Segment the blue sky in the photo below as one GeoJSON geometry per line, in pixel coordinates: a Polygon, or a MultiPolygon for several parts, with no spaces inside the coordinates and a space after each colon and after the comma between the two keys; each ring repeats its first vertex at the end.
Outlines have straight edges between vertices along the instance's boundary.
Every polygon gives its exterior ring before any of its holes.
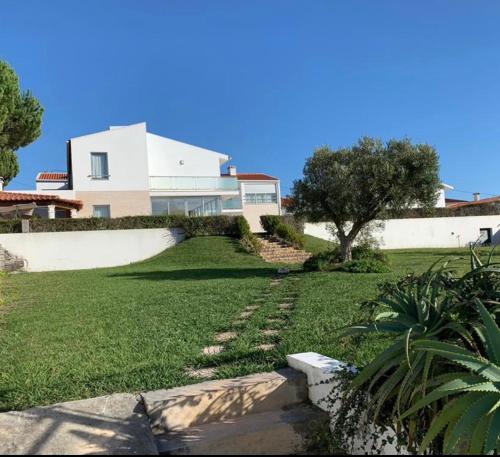
{"type": "MultiPolygon", "coordinates": [[[[300,177],[305,160],[316,147],[327,144],[333,147],[349,145],[365,134],[386,139],[405,136],[434,145],[441,155],[442,179],[464,192],[500,193],[500,2],[476,0],[390,0],[312,0],[227,0],[94,0],[2,0],[0,6],[0,56],[16,68],[24,88],[30,88],[46,108],[42,138],[20,152],[22,171],[9,189],[32,188],[37,171],[65,169],[65,141],[69,138],[123,124],[147,121],[151,132],[230,154],[240,171],[269,173],[281,177],[285,194],[294,179],[300,177]]],[[[454,193],[455,198],[469,198],[468,193],[454,193]]]]}

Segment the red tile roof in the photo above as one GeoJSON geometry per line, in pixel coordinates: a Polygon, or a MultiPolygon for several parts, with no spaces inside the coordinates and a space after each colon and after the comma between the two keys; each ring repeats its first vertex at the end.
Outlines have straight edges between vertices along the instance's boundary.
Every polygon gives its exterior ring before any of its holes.
{"type": "MultiPolygon", "coordinates": [[[[274,180],[279,180],[279,178],[278,178],[268,175],[261,173],[237,173],[236,176],[239,180],[257,181],[274,180]]],[[[221,175],[225,177],[229,177],[232,175],[226,174],[221,175]]]]}
{"type": "Polygon", "coordinates": [[[37,181],[64,181],[68,180],[68,173],[60,172],[41,172],[37,177],[37,181]]]}
{"type": "Polygon", "coordinates": [[[498,197],[495,197],[483,199],[476,201],[471,201],[461,202],[455,203],[448,205],[448,208],[457,208],[469,206],[487,205],[488,204],[500,203],[500,196],[496,196],[498,197]]]}
{"type": "Polygon", "coordinates": [[[62,205],[71,207],[79,210],[83,207],[83,203],[78,200],[63,199],[55,195],[35,194],[12,192],[0,191],[0,205],[5,206],[1,203],[7,202],[15,204],[22,203],[43,203],[48,204],[52,203],[57,205],[58,203],[62,205]]]}

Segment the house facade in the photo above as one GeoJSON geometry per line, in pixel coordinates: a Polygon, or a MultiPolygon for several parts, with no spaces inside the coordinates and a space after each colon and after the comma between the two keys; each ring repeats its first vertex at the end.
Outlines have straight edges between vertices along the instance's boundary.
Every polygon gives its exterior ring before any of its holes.
{"type": "Polygon", "coordinates": [[[120,127],[112,127],[108,130],[71,139],[67,144],[67,173],[40,172],[36,181],[36,193],[55,195],[62,199],[82,202],[82,209],[72,211],[72,217],[117,217],[143,215],[174,215],[201,216],[227,214],[232,215],[245,215],[254,231],[261,230],[259,217],[264,214],[281,214],[280,182],[278,178],[261,173],[237,173],[236,167],[230,165],[224,174],[221,170],[231,159],[228,155],[187,144],[147,132],[146,123],[120,127]]]}

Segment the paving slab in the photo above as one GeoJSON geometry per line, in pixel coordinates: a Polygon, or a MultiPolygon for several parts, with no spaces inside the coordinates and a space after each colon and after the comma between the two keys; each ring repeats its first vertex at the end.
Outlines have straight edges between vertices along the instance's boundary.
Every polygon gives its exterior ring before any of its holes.
{"type": "Polygon", "coordinates": [[[131,394],[117,394],[103,397],[59,404],[48,407],[35,408],[20,412],[11,412],[0,414],[0,454],[15,455],[23,455],[27,454],[44,455],[158,455],[158,453],[148,419],[140,402],[136,396],[131,394]]]}

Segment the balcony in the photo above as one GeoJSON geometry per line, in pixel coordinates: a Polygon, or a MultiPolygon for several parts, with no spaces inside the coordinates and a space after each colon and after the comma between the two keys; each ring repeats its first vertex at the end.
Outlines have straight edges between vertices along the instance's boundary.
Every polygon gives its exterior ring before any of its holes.
{"type": "Polygon", "coordinates": [[[209,192],[220,191],[238,191],[238,181],[236,177],[189,177],[167,176],[150,176],[150,190],[155,191],[205,191],[209,192]]]}

